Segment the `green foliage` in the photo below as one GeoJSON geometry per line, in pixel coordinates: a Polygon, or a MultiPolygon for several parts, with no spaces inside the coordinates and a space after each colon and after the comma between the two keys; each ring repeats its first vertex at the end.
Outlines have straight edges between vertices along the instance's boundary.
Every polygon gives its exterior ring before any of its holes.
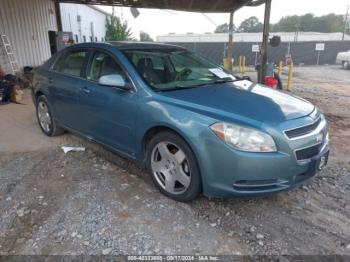
{"type": "Polygon", "coordinates": [[[140,41],[145,42],[152,42],[154,41],[148,33],[141,31],[140,32],[140,41]]]}
{"type": "Polygon", "coordinates": [[[316,17],[313,14],[309,13],[308,14],[297,16],[296,15],[283,17],[273,27],[273,31],[277,32],[278,31],[288,32],[301,31],[307,32],[307,31],[328,33],[335,32],[342,32],[344,27],[344,19],[343,15],[336,15],[332,13],[324,16],[316,17]]]}
{"type": "Polygon", "coordinates": [[[228,33],[229,29],[229,27],[228,23],[223,23],[225,24],[218,25],[216,28],[214,32],[217,33],[228,33]]]}
{"type": "Polygon", "coordinates": [[[257,17],[253,16],[252,16],[242,22],[239,27],[239,30],[243,32],[262,32],[263,28],[263,24],[261,23],[257,17]]]}
{"type": "Polygon", "coordinates": [[[291,16],[283,17],[279,20],[280,21],[273,26],[273,31],[286,32],[292,32],[296,31],[296,29],[299,23],[299,16],[295,15],[291,16]]]}
{"type": "MultiPolygon", "coordinates": [[[[275,24],[270,24],[270,31],[275,32],[293,32],[297,31],[310,32],[321,32],[325,33],[338,32],[342,32],[344,28],[344,19],[343,15],[337,15],[333,13],[326,15],[318,17],[311,13],[306,13],[308,14],[297,16],[299,15],[295,15],[283,17],[275,24]]],[[[259,20],[257,17],[253,16],[243,21],[239,27],[239,30],[243,32],[262,32],[263,28],[263,24],[259,20]]]]}
{"type": "Polygon", "coordinates": [[[122,21],[119,17],[115,16],[114,9],[113,10],[112,15],[108,17],[107,16],[106,25],[106,40],[111,41],[127,41],[136,40],[132,37],[132,33],[131,30],[128,26],[127,22],[126,21],[122,21]]]}

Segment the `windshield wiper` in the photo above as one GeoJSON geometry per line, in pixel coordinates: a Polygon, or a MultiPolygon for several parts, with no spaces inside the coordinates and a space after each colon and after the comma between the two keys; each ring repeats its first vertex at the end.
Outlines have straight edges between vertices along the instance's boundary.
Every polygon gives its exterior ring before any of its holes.
{"type": "Polygon", "coordinates": [[[178,85],[171,88],[159,89],[156,90],[159,91],[171,91],[187,89],[195,88],[199,87],[206,86],[214,84],[220,84],[229,82],[233,82],[237,81],[237,79],[233,80],[234,79],[227,79],[225,80],[221,79],[213,82],[204,83],[192,85],[186,86],[182,85],[178,85]]]}
{"type": "Polygon", "coordinates": [[[236,79],[227,79],[223,80],[225,79],[219,79],[221,80],[216,80],[213,82],[211,83],[214,84],[218,84],[230,82],[234,82],[238,80],[236,79]]]}
{"type": "Polygon", "coordinates": [[[178,85],[171,88],[169,88],[159,89],[158,87],[157,91],[173,91],[177,90],[190,89],[198,87],[205,86],[213,83],[204,83],[202,84],[190,85],[188,86],[178,85]]]}

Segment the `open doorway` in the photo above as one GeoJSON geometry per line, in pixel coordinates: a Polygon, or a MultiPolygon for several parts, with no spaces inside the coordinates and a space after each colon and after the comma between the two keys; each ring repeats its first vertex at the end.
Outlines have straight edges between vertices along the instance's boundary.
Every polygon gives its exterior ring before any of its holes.
{"type": "Polygon", "coordinates": [[[49,36],[49,40],[50,46],[51,55],[55,54],[57,51],[57,35],[56,31],[48,31],[49,36]]]}

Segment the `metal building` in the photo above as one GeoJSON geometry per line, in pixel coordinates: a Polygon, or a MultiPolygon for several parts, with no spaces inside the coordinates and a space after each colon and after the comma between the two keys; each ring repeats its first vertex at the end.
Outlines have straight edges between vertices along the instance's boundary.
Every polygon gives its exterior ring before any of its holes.
{"type": "Polygon", "coordinates": [[[75,43],[84,42],[92,42],[105,41],[106,29],[106,19],[109,14],[98,8],[93,6],[89,6],[80,4],[62,3],[60,5],[60,9],[62,25],[62,30],[66,32],[72,32],[75,43]]]}
{"type": "MultiPolygon", "coordinates": [[[[24,66],[36,66],[41,64],[51,56],[49,34],[50,31],[57,31],[56,15],[54,2],[50,0],[1,0],[0,15],[0,34],[6,34],[13,48],[14,54],[20,68],[24,66]]],[[[2,47],[0,53],[0,64],[7,72],[11,73],[7,57],[2,47]]]]}
{"type": "MultiPolygon", "coordinates": [[[[9,41],[12,46],[13,52],[19,68],[26,66],[36,66],[40,65],[52,55],[53,50],[57,44],[56,35],[59,30],[57,23],[57,7],[53,0],[1,0],[0,13],[0,35],[6,35],[9,41]]],[[[60,4],[62,30],[68,32],[72,32],[75,42],[104,41],[106,31],[105,26],[107,13],[95,7],[78,4],[66,4],[60,4]]],[[[8,73],[12,73],[10,65],[4,49],[1,45],[0,40],[0,66],[8,73]]]]}

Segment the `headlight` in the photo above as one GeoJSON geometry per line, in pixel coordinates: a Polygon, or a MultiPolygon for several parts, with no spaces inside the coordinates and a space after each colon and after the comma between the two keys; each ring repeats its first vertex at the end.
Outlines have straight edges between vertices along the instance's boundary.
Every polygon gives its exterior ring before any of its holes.
{"type": "Polygon", "coordinates": [[[259,131],[255,129],[244,127],[235,124],[223,123],[217,123],[210,126],[213,131],[218,137],[229,145],[239,150],[253,152],[273,152],[277,150],[275,143],[272,137],[266,133],[259,131]]]}

